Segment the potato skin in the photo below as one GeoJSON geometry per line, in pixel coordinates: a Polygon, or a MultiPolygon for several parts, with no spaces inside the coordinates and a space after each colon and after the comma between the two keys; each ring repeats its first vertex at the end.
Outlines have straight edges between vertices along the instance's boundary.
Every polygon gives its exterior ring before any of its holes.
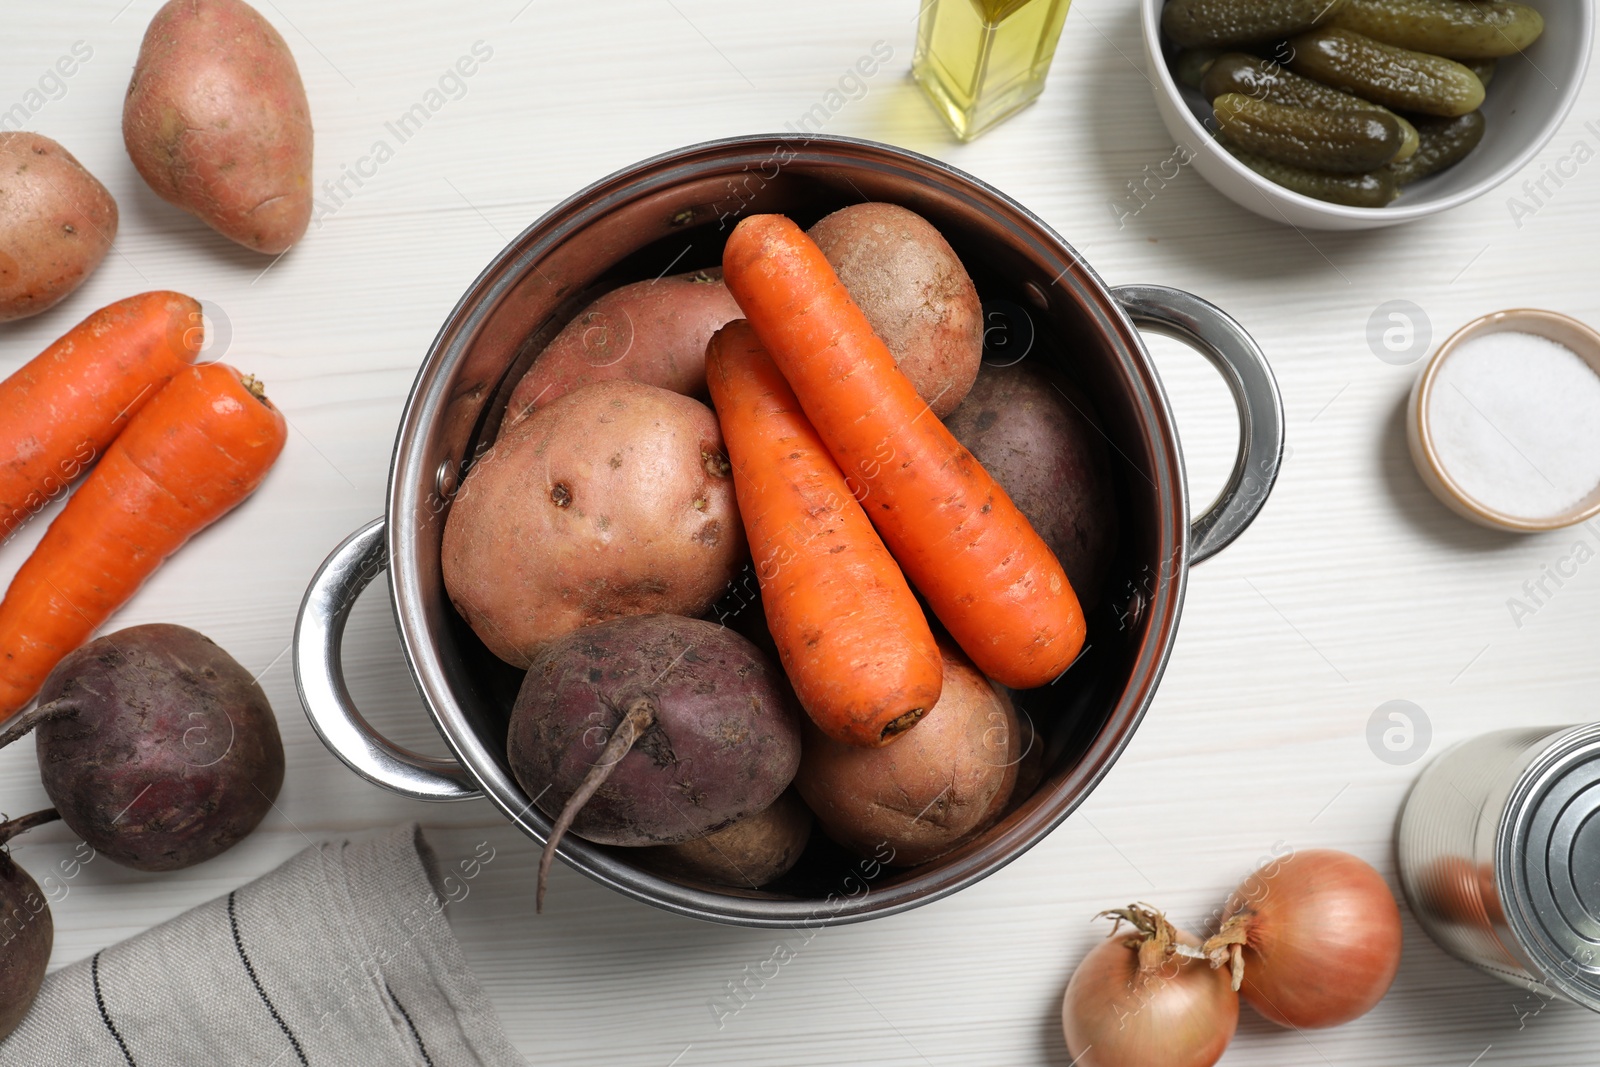
{"type": "Polygon", "coordinates": [[[982,310],[976,290],[962,263],[940,233],[918,214],[894,204],[871,202],[849,206],[825,217],[808,230],[871,325],[937,417],[944,418],[962,402],[977,375],[982,357],[982,310]]]}
{"type": "Polygon", "coordinates": [[[508,420],[514,420],[585,384],[601,380],[630,379],[700,399],[706,397],[705,354],[710,337],[726,323],[742,316],[739,307],[723,283],[720,268],[629,284],[602,295],[571,320],[541,352],[516,386],[508,406],[508,420]]]}
{"type": "Polygon", "coordinates": [[[632,701],[643,697],[654,703],[656,717],[577,816],[572,831],[601,844],[632,846],[676,843],[700,837],[768,808],[792,781],[800,758],[799,713],[790,702],[780,671],[746,640],[716,624],[668,615],[642,615],[618,619],[567,634],[545,646],[535,658],[518,694],[508,733],[507,758],[516,779],[538,807],[554,820],[593,766],[632,701]]]}
{"type": "Polygon", "coordinates": [[[126,148],[137,170],[160,197],[191,213],[228,238],[258,252],[275,255],[287,250],[304,235],[312,215],[313,132],[308,101],[295,60],[283,38],[256,10],[240,0],[171,0],[157,12],[146,31],[125,100],[122,127],[126,148]]]}
{"type": "Polygon", "coordinates": [[[1104,435],[1089,422],[1087,400],[1068,382],[1026,361],[1010,366],[984,366],[965,402],[944,422],[954,435],[1001,485],[1061,562],[1085,610],[1092,610],[1103,598],[1117,539],[1118,515],[1104,435]]]}
{"type": "Polygon", "coordinates": [[[1000,817],[1015,787],[1024,739],[1010,697],[984,677],[947,638],[939,641],[945,675],[941,699],[916,725],[882,748],[860,748],[833,741],[806,720],[801,768],[794,784],[826,833],[844,847],[862,856],[876,855],[885,843],[895,851],[891,864],[908,867],[938,858],[983,831],[1000,817]]]}
{"type": "Polygon", "coordinates": [[[38,696],[40,707],[56,700],[76,707],[76,713],[42,722],[35,731],[41,780],[63,821],[88,844],[120,864],[146,871],[178,870],[218,855],[249,834],[269,811],[284,779],[285,757],[274,713],[261,687],[239,663],[203,635],[179,625],[151,624],[128,628],[90,642],[64,658],[47,679],[38,696]]]}
{"type": "Polygon", "coordinates": [[[70,152],[49,138],[30,132],[0,132],[0,322],[32,316],[52,307],[78,288],[106,257],[118,230],[119,212],[113,196],[70,152]]]}
{"type": "Polygon", "coordinates": [[[639,860],[643,865],[672,877],[741,889],[755,889],[772,882],[793,868],[800,858],[810,838],[814,817],[797,795],[790,789],[765,809],[706,836],[681,843],[640,849],[639,860]]]}
{"type": "Polygon", "coordinates": [[[622,616],[655,613],[699,615],[708,609],[744,562],[745,542],[719,426],[711,410],[696,400],[652,386],[616,379],[583,386],[507,428],[466,477],[447,518],[442,551],[443,577],[453,605],[493,653],[515,666],[527,667],[541,644],[572,630],[622,616]]]}

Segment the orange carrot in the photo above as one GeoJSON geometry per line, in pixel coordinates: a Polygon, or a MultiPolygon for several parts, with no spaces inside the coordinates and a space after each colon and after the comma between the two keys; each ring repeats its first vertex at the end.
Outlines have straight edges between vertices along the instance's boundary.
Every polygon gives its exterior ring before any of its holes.
{"type": "Polygon", "coordinates": [[[987,676],[1016,689],[1049,683],[1072,663],[1083,646],[1086,623],[1062,566],[1004,491],[929,409],[847,293],[820,250],[792,221],[780,215],[755,215],[740,221],[728,239],[723,256],[724,280],[840,467],[861,485],[857,495],[898,563],[961,647],[987,676]]]}
{"type": "Polygon", "coordinates": [[[13,580],[0,605],[0,717],[15,712],[29,701],[61,658],[84,642],[187,539],[244,500],[259,484],[285,445],[286,425],[281,413],[264,397],[257,382],[220,363],[187,368],[159,392],[130,422],[59,514],[13,580]]]}
{"type": "Polygon", "coordinates": [[[735,320],[713,336],[707,350],[707,380],[729,454],[738,505],[753,556],[767,622],[787,675],[803,708],[822,731],[840,742],[867,747],[883,745],[912,725],[939,700],[943,675],[940,654],[921,608],[824,445],[804,415],[789,386],[744,320],[735,320]]]}
{"type": "Polygon", "coordinates": [[[203,330],[199,303],[176,292],[155,291],[128,298],[94,312],[0,384],[0,541],[57,495],[100,455],[136,412],[198,352],[203,330]]]}

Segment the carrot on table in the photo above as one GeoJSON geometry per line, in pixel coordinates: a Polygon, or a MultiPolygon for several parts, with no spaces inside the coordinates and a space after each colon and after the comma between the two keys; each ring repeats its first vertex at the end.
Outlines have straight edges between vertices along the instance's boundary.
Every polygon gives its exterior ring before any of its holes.
{"type": "Polygon", "coordinates": [[[0,541],[12,533],[99,457],[132,416],[174,375],[189,364],[199,349],[202,332],[201,306],[194,299],[176,292],[156,291],[132,296],[96,311],[0,383],[0,541]]]}
{"type": "Polygon", "coordinates": [[[84,642],[186,540],[240,503],[258,486],[286,444],[286,424],[280,412],[267,400],[256,381],[221,363],[187,368],[156,394],[131,421],[57,516],[0,601],[0,717],[24,707],[60,659],[84,642]]]}
{"type": "Polygon", "coordinates": [[[767,622],[787,675],[803,708],[822,731],[840,742],[867,747],[883,745],[918,721],[938,700],[942,685],[942,660],[923,611],[820,438],[807,420],[789,386],[745,320],[735,320],[713,336],[707,350],[707,380],[730,459],[737,501],[752,553],[767,622]]]}
{"type": "Polygon", "coordinates": [[[839,466],[859,487],[857,495],[896,560],[956,641],[988,677],[1016,689],[1050,682],[1073,662],[1085,641],[1085,617],[1060,563],[1005,492],[931,412],[850,297],[818,247],[788,217],[756,214],[741,221],[727,240],[723,260],[725,282],[839,466]]]}

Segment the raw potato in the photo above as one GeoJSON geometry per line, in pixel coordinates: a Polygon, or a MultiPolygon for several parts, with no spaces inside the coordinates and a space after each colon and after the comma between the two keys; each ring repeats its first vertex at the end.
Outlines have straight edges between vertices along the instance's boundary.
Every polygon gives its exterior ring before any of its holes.
{"type": "Polygon", "coordinates": [[[688,397],[639,383],[613,379],[580,388],[509,427],[469,473],[451,508],[443,539],[443,578],[454,606],[492,653],[525,669],[541,644],[572,630],[618,617],[661,612],[692,616],[707,611],[744,562],[745,542],[718,423],[708,407],[688,397]]]}
{"type": "Polygon", "coordinates": [[[675,845],[654,846],[640,851],[640,863],[670,876],[740,889],[756,889],[773,881],[794,868],[808,843],[814,816],[793,791],[786,791],[770,807],[709,835],[675,845]]]}
{"type": "Polygon", "coordinates": [[[937,416],[943,419],[962,402],[977,375],[982,358],[983,328],[982,309],[974,286],[963,265],[940,233],[922,217],[897,205],[873,202],[850,206],[826,216],[808,231],[899,366],[937,416]]]}
{"type": "Polygon", "coordinates": [[[1024,362],[1007,367],[985,365],[965,403],[945,422],[954,435],[999,483],[1060,560],[1085,611],[1094,609],[1103,596],[1117,539],[1118,517],[1104,437],[1089,420],[1087,402],[1076,390],[1047,371],[1024,362]]]}
{"type": "Polygon", "coordinates": [[[231,240],[265,254],[280,254],[303,237],[311,217],[313,134],[308,102],[295,60],[283,38],[256,10],[240,0],[170,0],[152,19],[142,43],[124,105],[122,135],[135,167],[158,196],[193,214],[231,240]]]}
{"type": "Polygon", "coordinates": [[[0,321],[11,321],[37,314],[55,305],[79,287],[104,259],[116,235],[119,218],[117,204],[107,189],[63,147],[47,137],[27,132],[0,132],[0,321]]]}
{"type": "Polygon", "coordinates": [[[555,819],[593,768],[609,762],[612,771],[572,821],[572,832],[601,844],[635,846],[677,843],[706,835],[768,808],[791,783],[800,759],[799,717],[788,698],[780,671],[752,645],[726,627],[664,614],[618,619],[569,634],[547,645],[536,657],[519,691],[508,734],[507,759],[517,780],[541,810],[555,819]],[[625,714],[641,699],[651,706],[652,720],[628,750],[614,758],[606,751],[625,714]]]}
{"type": "Polygon", "coordinates": [[[599,297],[572,320],[544,348],[514,390],[508,406],[508,421],[517,419],[583,385],[609,379],[630,379],[700,399],[706,397],[705,356],[708,339],[726,323],[741,316],[740,309],[722,282],[720,269],[687,273],[623,286],[599,297]]]}
{"type": "Polygon", "coordinates": [[[1024,738],[1011,699],[990,682],[946,639],[939,643],[945,671],[941,699],[917,725],[883,748],[852,747],[829,739],[807,721],[804,725],[804,751],[795,785],[829,837],[859,855],[874,855],[886,843],[894,852],[893,865],[910,866],[933,860],[982,832],[1000,817],[1015,787],[1024,738]]]}

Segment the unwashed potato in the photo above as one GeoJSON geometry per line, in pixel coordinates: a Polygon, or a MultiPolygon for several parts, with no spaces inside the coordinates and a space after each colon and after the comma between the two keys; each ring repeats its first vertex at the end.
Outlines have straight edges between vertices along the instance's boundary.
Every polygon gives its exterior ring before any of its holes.
{"type": "Polygon", "coordinates": [[[808,230],[871,325],[936,416],[945,417],[962,402],[977,375],[982,357],[983,323],[981,306],[973,283],[952,248],[931,224],[910,210],[892,204],[872,202],[846,207],[825,217],[808,230]]]}
{"type": "Polygon", "coordinates": [[[1011,366],[985,365],[962,407],[944,421],[953,434],[1000,484],[1060,560],[1085,610],[1092,610],[1103,598],[1117,539],[1118,517],[1104,434],[1090,420],[1088,401],[1073,386],[1027,360],[1011,366]]]}
{"type": "Polygon", "coordinates": [[[104,259],[118,231],[118,208],[111,194],[71,153],[49,138],[31,132],[0,132],[0,322],[24,318],[47,310],[75,290],[104,259]]]}
{"type": "Polygon", "coordinates": [[[691,616],[706,612],[745,560],[745,542],[719,426],[710,409],[691,398],[636,382],[613,380],[586,385],[502,430],[497,442],[471,469],[450,509],[443,539],[443,577],[453,605],[491,651],[513,665],[526,668],[541,643],[580,627],[629,615],[664,613],[691,616]]]}
{"type": "Polygon", "coordinates": [[[601,380],[629,379],[698,398],[706,396],[705,355],[709,338],[726,323],[741,316],[740,309],[724,285],[720,269],[693,272],[626,285],[600,296],[562,329],[538,355],[513,392],[507,411],[511,421],[585,384],[601,380]]]}
{"type": "Polygon", "coordinates": [[[282,36],[253,8],[240,0],[170,0],[154,17],[145,34],[125,100],[122,127],[126,148],[140,174],[160,197],[193,214],[231,240],[262,253],[280,254],[303,237],[311,217],[313,134],[309,107],[297,65],[282,36]]]}
{"type": "Polygon", "coordinates": [[[1000,817],[1015,787],[1024,738],[1010,698],[981,674],[947,638],[940,643],[944,672],[942,697],[920,722],[883,748],[861,748],[834,741],[806,721],[801,766],[794,784],[828,835],[848,849],[862,855],[878,855],[883,844],[894,850],[893,865],[910,866],[933,860],[982,832],[1000,817]]]}
{"type": "Polygon", "coordinates": [[[809,840],[814,819],[810,811],[792,790],[785,792],[768,808],[704,837],[677,844],[648,847],[638,852],[641,864],[673,877],[742,889],[755,889],[770,883],[792,869],[801,856],[809,840]]]}

